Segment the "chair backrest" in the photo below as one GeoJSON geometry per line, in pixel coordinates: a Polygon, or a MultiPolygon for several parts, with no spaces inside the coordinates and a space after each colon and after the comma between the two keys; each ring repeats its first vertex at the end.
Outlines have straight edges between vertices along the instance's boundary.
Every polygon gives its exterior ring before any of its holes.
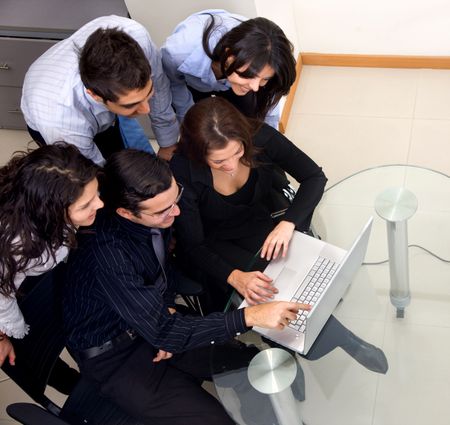
{"type": "MultiPolygon", "coordinates": [[[[70,424],[97,425],[126,425],[137,424],[136,420],[131,418],[110,401],[100,396],[95,384],[81,377],[62,408],[53,403],[44,393],[52,370],[64,347],[65,341],[62,317],[62,285],[64,281],[65,265],[64,262],[50,271],[40,276],[32,278],[27,278],[21,288],[26,295],[18,297],[20,308],[26,321],[30,326],[30,332],[25,338],[18,340],[12,340],[16,355],[16,366],[11,366],[5,361],[2,367],[5,373],[35,401],[47,410],[70,424]]],[[[20,406],[14,410],[21,410],[25,411],[27,407],[20,406]]],[[[38,424],[43,422],[34,422],[38,424]]]]}

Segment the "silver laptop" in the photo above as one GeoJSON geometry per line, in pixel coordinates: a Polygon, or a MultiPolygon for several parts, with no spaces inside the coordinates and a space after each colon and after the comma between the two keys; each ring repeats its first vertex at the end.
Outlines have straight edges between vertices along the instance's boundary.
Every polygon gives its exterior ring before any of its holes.
{"type": "MultiPolygon", "coordinates": [[[[302,354],[307,354],[312,345],[353,279],[364,259],[368,244],[373,218],[371,216],[348,252],[340,248],[320,240],[295,231],[286,257],[271,261],[264,273],[273,279],[275,285],[279,291],[274,300],[294,301],[312,305],[312,309],[308,312],[300,312],[297,320],[291,323],[282,330],[277,330],[253,327],[256,332],[278,343],[302,354]]],[[[244,300],[240,307],[248,306],[244,300]]]]}

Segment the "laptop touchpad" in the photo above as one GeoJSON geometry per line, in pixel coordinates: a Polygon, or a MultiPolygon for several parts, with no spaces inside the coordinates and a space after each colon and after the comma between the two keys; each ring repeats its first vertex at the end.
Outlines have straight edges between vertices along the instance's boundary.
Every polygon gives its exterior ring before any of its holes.
{"type": "Polygon", "coordinates": [[[276,279],[274,283],[277,288],[279,292],[275,298],[281,300],[285,300],[290,301],[293,295],[292,288],[298,286],[298,282],[296,282],[296,278],[297,272],[287,267],[284,267],[276,279]]]}

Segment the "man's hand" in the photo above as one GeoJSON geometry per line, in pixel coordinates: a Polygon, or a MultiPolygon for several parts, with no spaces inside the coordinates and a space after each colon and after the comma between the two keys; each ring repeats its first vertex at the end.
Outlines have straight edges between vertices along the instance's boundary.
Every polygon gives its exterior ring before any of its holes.
{"type": "Polygon", "coordinates": [[[1,335],[2,340],[0,342],[0,367],[2,366],[4,362],[7,358],[9,359],[9,363],[11,366],[15,365],[15,358],[16,358],[13,346],[9,339],[6,335],[1,335]]]}
{"type": "Polygon", "coordinates": [[[160,157],[168,161],[170,161],[177,146],[177,144],[174,144],[174,145],[166,147],[160,147],[157,154],[160,157]]]}
{"type": "Polygon", "coordinates": [[[173,355],[173,354],[160,349],[157,354],[155,358],[154,357],[153,362],[158,362],[162,360],[166,360],[170,359],[173,355]]]}
{"type": "Polygon", "coordinates": [[[263,302],[271,300],[278,291],[272,284],[272,279],[260,271],[244,272],[234,269],[226,281],[235,288],[245,299],[249,305],[254,305],[263,302]]]}
{"type": "Polygon", "coordinates": [[[246,307],[244,312],[246,324],[250,327],[255,326],[272,329],[276,329],[281,330],[288,325],[290,321],[294,321],[297,317],[299,310],[310,310],[312,306],[299,303],[280,301],[275,302],[271,302],[254,306],[246,307]]]}
{"type": "Polygon", "coordinates": [[[265,258],[268,262],[272,259],[276,259],[281,251],[282,257],[286,256],[290,240],[291,240],[295,227],[294,223],[287,221],[281,221],[272,231],[267,237],[263,245],[261,252],[261,258],[265,258]]]}

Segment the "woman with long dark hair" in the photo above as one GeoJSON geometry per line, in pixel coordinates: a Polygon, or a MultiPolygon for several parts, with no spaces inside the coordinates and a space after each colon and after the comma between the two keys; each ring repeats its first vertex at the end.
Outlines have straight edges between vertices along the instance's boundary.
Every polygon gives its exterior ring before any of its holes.
{"type": "Polygon", "coordinates": [[[286,253],[294,230],[307,231],[315,208],[321,198],[327,180],[321,168],[310,158],[279,132],[269,126],[247,118],[226,100],[218,97],[210,97],[197,103],[188,111],[181,127],[181,136],[177,151],[171,161],[171,166],[177,181],[185,186],[184,196],[180,201],[181,214],[175,221],[178,254],[194,269],[202,271],[208,284],[211,300],[216,308],[223,307],[230,292],[234,288],[251,304],[269,301],[275,289],[265,274],[258,270],[246,271],[246,268],[257,251],[262,247],[262,256],[267,260],[286,253]],[[272,192],[273,166],[278,166],[295,178],[301,184],[292,203],[277,224],[270,215],[280,207],[273,201],[272,192]]]}
{"type": "Polygon", "coordinates": [[[270,20],[261,17],[250,19],[222,10],[207,10],[192,15],[178,25],[161,48],[164,69],[171,82],[172,102],[180,122],[193,103],[212,94],[225,97],[239,109],[246,116],[263,120],[277,130],[280,117],[280,109],[278,103],[281,97],[287,94],[296,77],[292,45],[280,27],[270,20]]]}
{"type": "MultiPolygon", "coordinates": [[[[271,300],[278,290],[269,277],[263,273],[267,261],[287,253],[294,230],[308,231],[313,212],[323,193],[326,178],[320,167],[290,141],[270,126],[247,119],[232,105],[224,99],[211,97],[196,104],[187,113],[181,128],[181,137],[177,151],[170,162],[176,181],[183,185],[184,193],[179,202],[181,213],[175,220],[177,247],[177,256],[181,258],[187,272],[194,273],[194,277],[202,277],[209,303],[206,310],[222,310],[234,289],[251,305],[271,300]],[[279,166],[294,177],[301,184],[291,205],[276,223],[271,214],[273,206],[270,194],[273,165],[279,166]],[[259,257],[259,261],[253,262],[251,269],[247,271],[252,260],[259,257]]],[[[388,367],[383,351],[360,339],[331,316],[306,358],[313,360],[323,356],[338,346],[367,368],[376,372],[385,373],[388,367]]]]}
{"type": "Polygon", "coordinates": [[[75,146],[62,144],[47,145],[31,151],[18,153],[4,166],[0,168],[0,361],[0,366],[7,358],[12,365],[15,359],[14,349],[9,337],[20,339],[26,336],[28,329],[17,303],[16,293],[27,277],[39,275],[49,271],[67,256],[69,249],[75,246],[75,237],[78,227],[89,225],[94,222],[97,210],[104,205],[98,196],[98,166],[81,154],[75,146]]]}

